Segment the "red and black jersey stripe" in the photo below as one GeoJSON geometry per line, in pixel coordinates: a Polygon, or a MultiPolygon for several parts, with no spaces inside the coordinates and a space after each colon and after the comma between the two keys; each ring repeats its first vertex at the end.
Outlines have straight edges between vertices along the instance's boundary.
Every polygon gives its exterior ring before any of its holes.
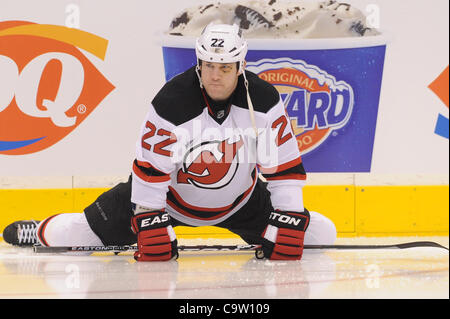
{"type": "Polygon", "coordinates": [[[301,180],[306,180],[307,175],[302,162],[301,157],[294,160],[276,167],[270,168],[268,169],[260,168],[262,174],[264,178],[269,181],[274,180],[288,180],[292,179],[301,180]]]}
{"type": "Polygon", "coordinates": [[[170,180],[170,175],[160,171],[155,168],[150,164],[146,162],[138,161],[136,158],[133,163],[133,172],[141,179],[147,182],[165,182],[170,180]]]}

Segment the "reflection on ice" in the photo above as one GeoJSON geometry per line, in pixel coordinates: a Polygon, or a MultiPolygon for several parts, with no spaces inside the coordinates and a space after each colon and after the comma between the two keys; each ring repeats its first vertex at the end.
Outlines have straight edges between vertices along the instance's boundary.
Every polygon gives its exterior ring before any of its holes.
{"type": "MultiPolygon", "coordinates": [[[[11,247],[2,242],[0,246],[0,298],[127,298],[226,299],[281,298],[285,299],[324,298],[449,298],[448,250],[433,248],[417,248],[398,250],[330,250],[326,251],[312,250],[305,251],[302,261],[279,261],[257,260],[251,252],[183,252],[177,261],[149,263],[135,263],[131,253],[122,254],[96,253],[91,256],[73,256],[34,254],[28,249],[11,247]]],[[[338,239],[339,243],[364,243],[355,239],[338,239]]],[[[223,240],[213,239],[202,244],[224,244],[223,240]]],[[[186,240],[181,244],[198,244],[198,240],[186,240]]],[[[392,238],[391,243],[400,241],[392,238]]]]}

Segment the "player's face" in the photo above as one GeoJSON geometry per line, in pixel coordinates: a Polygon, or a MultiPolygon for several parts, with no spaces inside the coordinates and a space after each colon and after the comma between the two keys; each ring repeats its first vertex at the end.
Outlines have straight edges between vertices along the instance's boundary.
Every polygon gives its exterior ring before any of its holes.
{"type": "Polygon", "coordinates": [[[201,74],[202,82],[208,95],[214,100],[220,101],[228,99],[235,89],[237,85],[239,76],[237,67],[237,63],[222,63],[206,62],[202,62],[201,67],[201,74]]]}

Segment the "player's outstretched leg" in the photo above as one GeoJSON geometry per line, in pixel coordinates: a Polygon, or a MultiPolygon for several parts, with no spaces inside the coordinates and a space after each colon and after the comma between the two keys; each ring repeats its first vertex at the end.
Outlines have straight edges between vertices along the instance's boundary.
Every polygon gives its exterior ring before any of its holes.
{"type": "Polygon", "coordinates": [[[38,243],[38,239],[36,233],[37,228],[40,221],[32,220],[20,220],[22,221],[17,221],[9,225],[4,229],[3,233],[3,237],[6,242],[12,245],[21,246],[32,246],[37,243],[38,243]]]}

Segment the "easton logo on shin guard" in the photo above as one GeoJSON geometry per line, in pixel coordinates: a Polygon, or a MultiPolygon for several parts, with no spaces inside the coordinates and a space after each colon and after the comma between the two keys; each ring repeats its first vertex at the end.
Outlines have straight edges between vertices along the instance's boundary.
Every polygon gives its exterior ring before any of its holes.
{"type": "Polygon", "coordinates": [[[141,228],[151,226],[155,224],[158,224],[166,222],[169,220],[169,215],[170,214],[166,213],[160,216],[152,216],[141,220],[141,224],[140,226],[141,228]]]}

